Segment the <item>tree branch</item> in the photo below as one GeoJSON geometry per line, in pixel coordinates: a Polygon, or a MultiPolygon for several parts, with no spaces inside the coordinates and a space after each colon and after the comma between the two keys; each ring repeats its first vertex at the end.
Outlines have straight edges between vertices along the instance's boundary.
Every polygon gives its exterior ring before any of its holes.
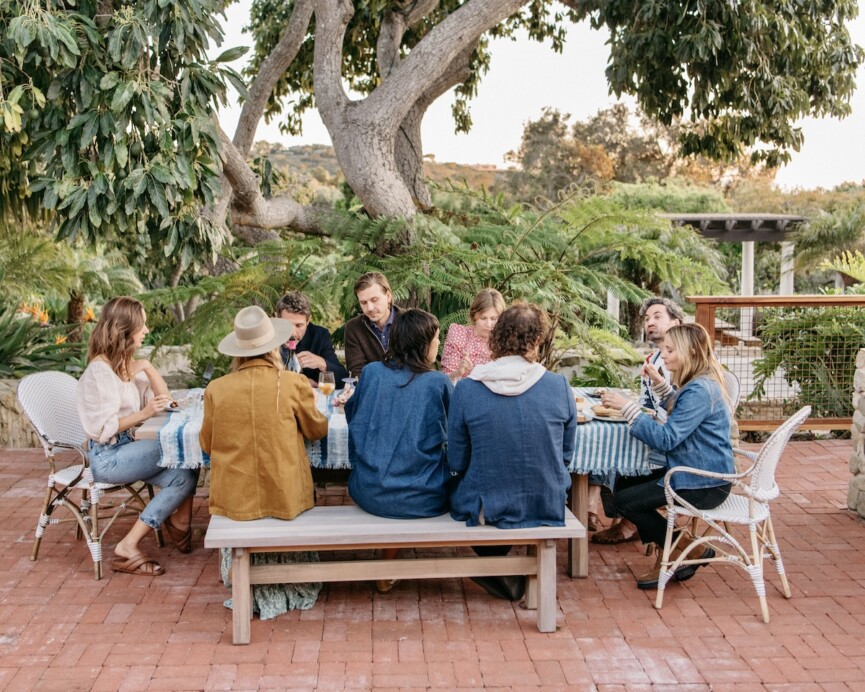
{"type": "Polygon", "coordinates": [[[441,0],[409,0],[401,3],[393,10],[386,13],[383,18],[377,45],[377,64],[381,78],[385,79],[399,62],[399,50],[402,39],[407,29],[420,21],[437,7],[441,0]]]}
{"type": "Polygon", "coordinates": [[[397,103],[397,122],[401,122],[411,108],[431,85],[443,76],[461,53],[469,46],[474,46],[483,33],[518,11],[529,0],[469,0],[430,31],[400,63],[391,71],[390,76],[365,99],[362,106],[374,111],[384,108],[390,109],[397,103]]]}
{"type": "Polygon", "coordinates": [[[278,239],[278,233],[266,233],[264,237],[242,227],[252,227],[269,230],[287,227],[307,234],[324,235],[318,222],[319,216],[313,209],[307,208],[288,197],[281,197],[266,199],[262,196],[258,178],[248,166],[244,157],[229,139],[223,130],[219,128],[219,133],[224,174],[234,193],[231,212],[231,216],[237,235],[243,234],[244,239],[253,238],[256,243],[266,238],[278,239]]]}
{"type": "Polygon", "coordinates": [[[313,75],[315,96],[321,116],[329,130],[339,126],[339,115],[350,102],[343,86],[342,70],[343,47],[346,28],[354,12],[351,0],[315,0],[315,15],[316,19],[313,75]]]}
{"type": "Polygon", "coordinates": [[[276,84],[294,60],[306,35],[314,10],[313,0],[296,0],[292,13],[286,28],[272,52],[262,63],[257,75],[251,85],[243,107],[234,137],[234,144],[243,157],[247,156],[252,145],[256,129],[263,115],[264,110],[276,84]]]}

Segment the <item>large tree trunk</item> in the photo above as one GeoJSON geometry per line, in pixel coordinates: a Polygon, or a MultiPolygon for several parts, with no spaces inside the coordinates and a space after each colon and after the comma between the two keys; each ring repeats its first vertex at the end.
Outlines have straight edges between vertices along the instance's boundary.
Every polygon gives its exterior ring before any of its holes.
{"type": "MultiPolygon", "coordinates": [[[[423,153],[420,135],[421,119],[432,102],[468,76],[469,61],[482,34],[519,10],[528,0],[469,0],[430,30],[405,58],[400,56],[400,45],[406,30],[424,19],[438,4],[438,0],[413,0],[397,4],[384,18],[376,54],[382,81],[368,97],[352,102],[345,93],[341,71],[346,28],[355,8],[350,0],[312,0],[315,15],[314,78],[316,105],[329,132],[346,181],[372,216],[413,217],[419,208],[431,207],[431,198],[423,180],[423,153]]],[[[319,211],[303,206],[288,197],[265,199],[258,189],[258,181],[245,160],[257,124],[274,83],[296,54],[310,20],[308,0],[299,0],[279,46],[252,88],[233,142],[220,130],[225,178],[229,186],[211,212],[218,224],[230,213],[235,232],[253,243],[257,234],[252,229],[273,230],[286,227],[305,233],[322,234],[319,211]]]]}

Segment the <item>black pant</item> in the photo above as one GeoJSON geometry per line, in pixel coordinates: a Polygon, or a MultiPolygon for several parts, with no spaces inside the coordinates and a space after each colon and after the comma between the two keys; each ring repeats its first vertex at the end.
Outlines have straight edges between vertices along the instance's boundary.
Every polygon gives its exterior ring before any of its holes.
{"type": "MultiPolygon", "coordinates": [[[[617,488],[613,498],[615,507],[619,514],[636,525],[641,540],[644,544],[653,543],[663,546],[666,535],[666,519],[658,513],[658,509],[665,507],[667,503],[663,485],[658,485],[658,478],[664,476],[664,470],[660,470],[647,479],[643,477],[642,482],[628,485],[628,487],[617,488]]],[[[730,493],[731,484],[727,483],[720,486],[708,488],[677,490],[677,494],[690,504],[699,509],[712,509],[723,503],[730,493]]]]}

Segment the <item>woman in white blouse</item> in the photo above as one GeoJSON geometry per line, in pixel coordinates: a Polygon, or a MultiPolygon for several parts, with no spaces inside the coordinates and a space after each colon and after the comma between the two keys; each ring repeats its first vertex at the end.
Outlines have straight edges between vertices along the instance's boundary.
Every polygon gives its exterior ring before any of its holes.
{"type": "Polygon", "coordinates": [[[134,357],[148,331],[143,305],[132,297],[118,297],[106,303],[89,342],[88,365],[79,382],[77,393],[77,408],[85,432],[89,439],[89,454],[91,470],[96,481],[115,484],[144,481],[160,488],[129,532],[115,547],[116,558],[111,566],[114,571],[157,577],[165,572],[163,566],[140,550],[139,543],[149,531],[163,525],[182,553],[191,552],[191,523],[192,501],[198,474],[197,470],[160,468],[160,444],[155,440],[135,440],[134,431],[139,425],[165,408],[172,401],[165,381],[149,361],[134,357]]]}

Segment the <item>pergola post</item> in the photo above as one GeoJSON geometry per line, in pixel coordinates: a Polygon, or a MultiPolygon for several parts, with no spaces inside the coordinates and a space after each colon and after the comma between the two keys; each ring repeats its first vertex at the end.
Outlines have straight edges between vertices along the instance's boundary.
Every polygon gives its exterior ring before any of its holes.
{"type": "Polygon", "coordinates": [[[779,295],[791,295],[795,293],[794,284],[794,243],[787,241],[781,242],[781,266],[779,295]]]}
{"type": "MultiPolygon", "coordinates": [[[[755,254],[754,241],[743,241],[742,247],[741,288],[741,296],[754,296],[754,262],[755,254]]],[[[741,338],[746,339],[750,338],[753,334],[753,308],[741,308],[740,315],[740,324],[741,338]]]]}

